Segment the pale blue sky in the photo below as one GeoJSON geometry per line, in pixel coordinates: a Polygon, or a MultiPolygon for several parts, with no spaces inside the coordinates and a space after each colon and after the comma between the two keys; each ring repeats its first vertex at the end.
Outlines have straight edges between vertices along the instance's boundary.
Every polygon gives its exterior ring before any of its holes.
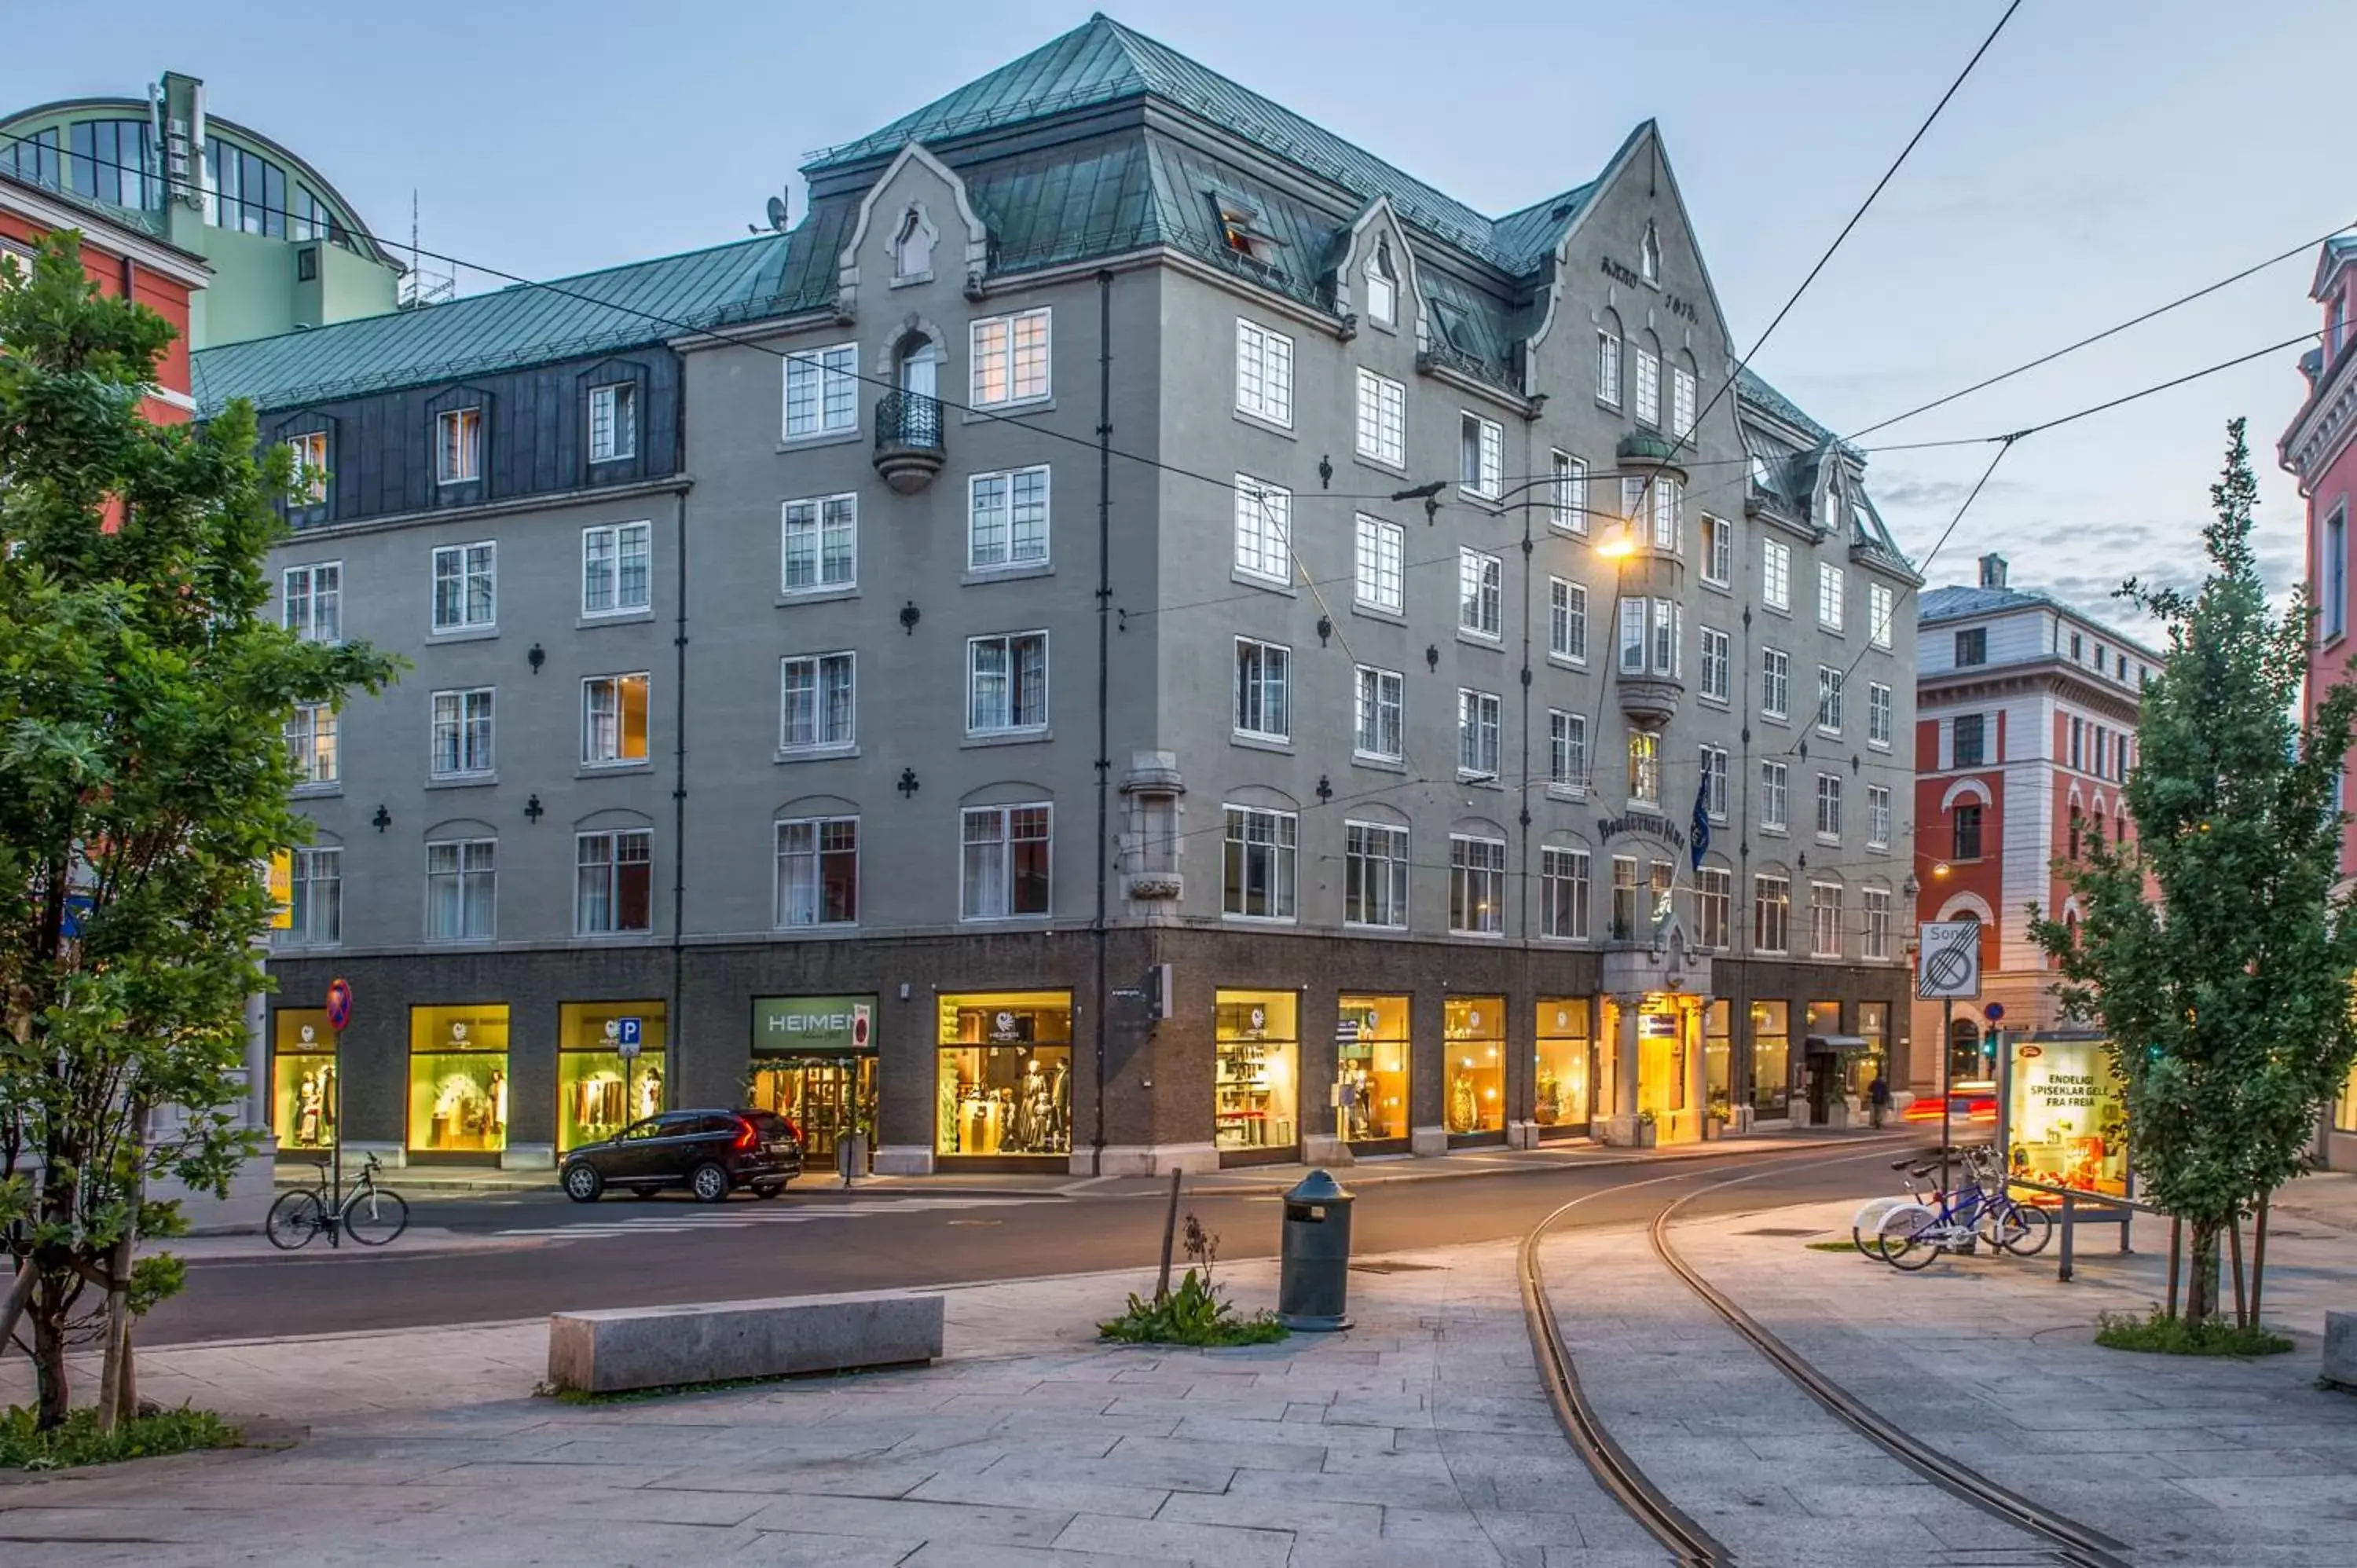
{"type": "MultiPolygon", "coordinates": [[[[780,185],[809,149],[854,138],[1085,19],[1088,2],[824,6],[705,1],[529,5],[484,0],[451,11],[120,0],[108,5],[12,5],[0,65],[0,105],[93,92],[135,93],[167,68],[205,77],[214,110],[299,148],[389,237],[404,236],[414,187],[427,246],[544,277],[738,237],[780,185]]],[[[2331,0],[2029,0],[1913,159],[1756,363],[1817,418],[1846,433],[2184,292],[2357,217],[2357,183],[2331,173],[2347,151],[2344,80],[2357,59],[2357,6],[2331,0]]],[[[1135,0],[1111,13],[1488,212],[1509,210],[1588,178],[1639,119],[1657,117],[1736,340],[1749,344],[2001,11],[2003,0],[1702,0],[1638,5],[1504,0],[1484,6],[1135,0]]],[[[2296,349],[2022,444],[1931,570],[1933,582],[1965,580],[1978,551],[2005,550],[2018,583],[2046,586],[2109,615],[2101,596],[2126,572],[2172,576],[2191,569],[2226,418],[2247,413],[2263,484],[2262,550],[2277,588],[2298,575],[2299,504],[2273,445],[2301,399],[2296,349]]],[[[2303,257],[2087,353],[1873,438],[1896,441],[2012,430],[2287,338],[2315,324],[2303,257]]],[[[1909,550],[1921,558],[1987,454],[1968,448],[1876,456],[1868,481],[1909,550]]]]}

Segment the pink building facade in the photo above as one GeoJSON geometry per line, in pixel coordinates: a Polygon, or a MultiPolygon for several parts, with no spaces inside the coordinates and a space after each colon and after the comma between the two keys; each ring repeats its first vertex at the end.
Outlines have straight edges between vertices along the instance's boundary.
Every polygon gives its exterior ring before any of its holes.
{"type": "MultiPolygon", "coordinates": [[[[2357,637],[2352,637],[2349,535],[2357,512],[2357,353],[2352,353],[2352,317],[2357,316],[2357,231],[2328,240],[2321,251],[2310,292],[2325,317],[2321,342],[2299,361],[2309,387],[2309,397],[2278,445],[2279,460],[2296,478],[2306,504],[2307,576],[2318,613],[2308,668],[2306,700],[2311,707],[2323,693],[2350,677],[2357,637]]],[[[2324,1134],[2324,1155],[2335,1168],[2357,1168],[2357,1075],[2352,1075],[2324,1134]]],[[[2339,868],[2344,880],[2357,875],[2357,823],[2344,831],[2339,868]]]]}

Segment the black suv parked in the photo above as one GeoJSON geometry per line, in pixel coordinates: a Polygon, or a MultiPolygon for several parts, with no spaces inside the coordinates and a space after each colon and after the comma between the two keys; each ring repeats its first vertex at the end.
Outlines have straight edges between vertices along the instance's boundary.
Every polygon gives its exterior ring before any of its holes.
{"type": "Polygon", "coordinates": [[[577,1202],[596,1201],[608,1187],[644,1196],[666,1187],[685,1186],[700,1202],[720,1202],[736,1187],[749,1187],[759,1198],[775,1197],[802,1169],[802,1142],[794,1125],[775,1113],[755,1111],[687,1110],[668,1112],[634,1123],[613,1138],[580,1146],[568,1153],[560,1174],[565,1192],[577,1202]]]}

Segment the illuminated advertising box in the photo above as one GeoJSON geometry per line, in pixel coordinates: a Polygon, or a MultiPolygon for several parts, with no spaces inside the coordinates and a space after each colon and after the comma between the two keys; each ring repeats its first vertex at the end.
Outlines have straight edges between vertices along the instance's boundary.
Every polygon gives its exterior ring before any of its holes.
{"type": "Polygon", "coordinates": [[[2004,1135],[2008,1169],[2016,1178],[2118,1196],[2127,1195],[2126,1115],[2123,1085],[2101,1039],[2028,1039],[2007,1042],[2004,1135]]]}

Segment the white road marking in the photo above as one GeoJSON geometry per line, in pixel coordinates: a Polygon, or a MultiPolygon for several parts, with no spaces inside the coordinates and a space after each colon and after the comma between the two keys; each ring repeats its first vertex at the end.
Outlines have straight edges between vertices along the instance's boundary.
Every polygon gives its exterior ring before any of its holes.
{"type": "Polygon", "coordinates": [[[1001,1197],[914,1197],[838,1205],[798,1205],[773,1199],[759,1208],[734,1205],[607,1219],[587,1220],[569,1225],[502,1229],[494,1234],[563,1239],[596,1239],[807,1223],[825,1219],[847,1219],[877,1216],[1065,1202],[1052,1196],[1001,1197]]]}

